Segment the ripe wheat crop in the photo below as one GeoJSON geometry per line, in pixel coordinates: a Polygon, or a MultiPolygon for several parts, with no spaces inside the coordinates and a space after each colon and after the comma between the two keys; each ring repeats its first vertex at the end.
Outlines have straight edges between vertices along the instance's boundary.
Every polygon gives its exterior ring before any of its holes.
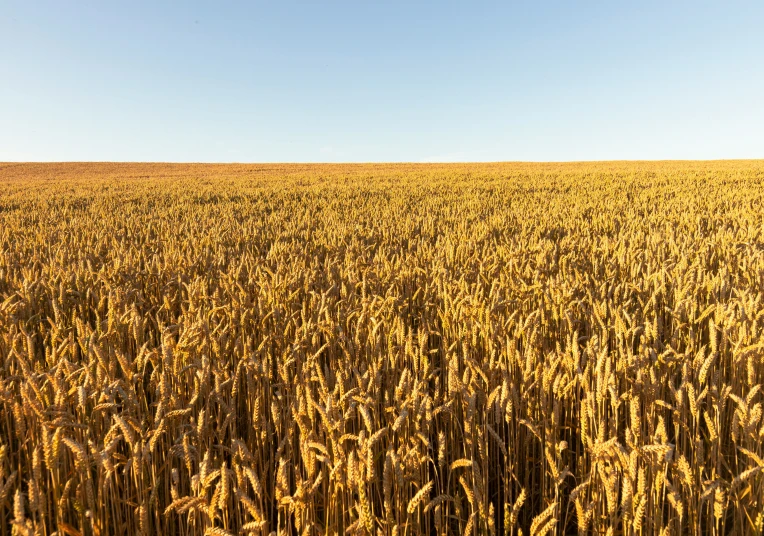
{"type": "Polygon", "coordinates": [[[0,164],[0,535],[333,535],[755,534],[764,529],[764,336],[764,162],[730,162],[436,165],[257,165],[0,164]]]}

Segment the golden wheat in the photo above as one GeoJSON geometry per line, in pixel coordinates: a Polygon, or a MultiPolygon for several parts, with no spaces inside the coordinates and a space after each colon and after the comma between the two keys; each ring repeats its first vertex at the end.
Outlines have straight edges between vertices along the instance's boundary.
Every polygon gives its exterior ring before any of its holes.
{"type": "Polygon", "coordinates": [[[0,534],[376,535],[451,534],[754,534],[764,527],[764,393],[764,162],[728,162],[430,165],[319,165],[0,164],[0,534]]]}

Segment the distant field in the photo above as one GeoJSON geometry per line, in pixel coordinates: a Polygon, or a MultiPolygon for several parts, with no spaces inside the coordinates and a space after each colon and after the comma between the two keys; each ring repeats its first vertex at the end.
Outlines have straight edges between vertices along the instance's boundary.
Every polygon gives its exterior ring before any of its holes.
{"type": "Polygon", "coordinates": [[[764,530],[764,332],[764,161],[712,162],[613,162],[570,164],[336,165],[0,164],[0,535],[227,534],[373,535],[456,534],[756,534],[764,530]]]}

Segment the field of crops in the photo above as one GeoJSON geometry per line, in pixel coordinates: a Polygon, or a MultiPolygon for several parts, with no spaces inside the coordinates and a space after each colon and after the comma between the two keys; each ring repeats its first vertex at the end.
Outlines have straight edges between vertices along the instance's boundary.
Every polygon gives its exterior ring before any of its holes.
{"type": "Polygon", "coordinates": [[[427,165],[318,165],[0,164],[0,535],[269,534],[329,535],[755,534],[764,529],[764,334],[764,162],[427,165]]]}

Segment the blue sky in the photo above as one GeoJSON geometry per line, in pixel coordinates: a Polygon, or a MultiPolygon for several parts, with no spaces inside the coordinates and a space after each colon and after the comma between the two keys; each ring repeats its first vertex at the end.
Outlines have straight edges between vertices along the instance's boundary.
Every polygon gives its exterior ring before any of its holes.
{"type": "Polygon", "coordinates": [[[599,2],[253,2],[33,1],[0,0],[0,161],[53,160],[263,162],[444,161],[764,158],[764,2],[603,1],[599,2]]]}

